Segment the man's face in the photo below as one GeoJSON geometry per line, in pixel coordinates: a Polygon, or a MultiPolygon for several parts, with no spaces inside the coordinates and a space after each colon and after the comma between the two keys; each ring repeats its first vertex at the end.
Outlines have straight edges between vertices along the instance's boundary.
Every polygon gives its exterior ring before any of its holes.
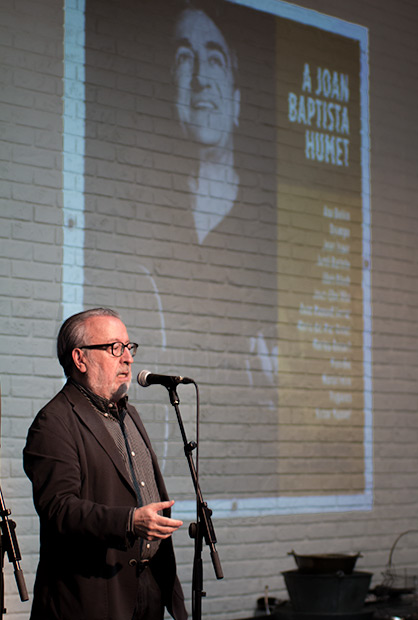
{"type": "Polygon", "coordinates": [[[203,11],[188,9],[182,13],[175,30],[176,49],[173,72],[176,89],[176,106],[181,126],[188,137],[205,146],[222,147],[231,146],[233,126],[238,124],[240,104],[240,93],[234,86],[234,81],[231,56],[228,46],[222,34],[212,20],[203,11]]]}
{"type": "MultiPolygon", "coordinates": [[[[131,381],[131,366],[134,360],[126,347],[122,356],[118,357],[113,356],[110,347],[105,350],[91,350],[76,348],[73,352],[73,360],[81,376],[81,382],[95,394],[116,402],[128,391],[131,381]]],[[[85,323],[85,332],[83,345],[107,344],[117,342],[128,344],[129,338],[125,325],[117,317],[103,316],[88,318],[85,323]]]]}

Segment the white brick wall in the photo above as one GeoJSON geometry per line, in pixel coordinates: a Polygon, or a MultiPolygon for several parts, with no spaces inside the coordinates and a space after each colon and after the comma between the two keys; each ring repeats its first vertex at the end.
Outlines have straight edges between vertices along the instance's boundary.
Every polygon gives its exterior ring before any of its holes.
{"type": "MultiPolygon", "coordinates": [[[[1,339],[2,434],[1,451],[2,488],[6,504],[17,524],[17,534],[23,559],[22,564],[27,585],[31,589],[37,562],[38,540],[38,523],[31,504],[31,489],[23,473],[21,454],[29,422],[38,408],[60,384],[60,370],[54,358],[54,340],[60,319],[61,277],[62,251],[60,241],[62,214],[61,152],[62,148],[62,6],[53,1],[1,3],[2,88],[0,98],[0,120],[2,128],[0,155],[1,194],[0,217],[1,319],[0,323],[1,339]]],[[[20,601],[11,568],[6,555],[5,578],[6,605],[8,617],[23,619],[29,617],[29,604],[20,601]]]]}
{"type": "MultiPolygon", "coordinates": [[[[240,140],[248,218],[240,218],[228,233],[228,246],[195,247],[188,236],[184,181],[192,158],[187,144],[179,143],[171,118],[170,92],[165,64],[165,34],[157,41],[147,32],[140,63],[130,14],[119,13],[120,22],[112,22],[114,3],[105,0],[88,5],[87,89],[84,304],[118,307],[133,337],[142,344],[137,367],[193,376],[202,388],[201,459],[202,488],[209,501],[246,493],[249,478],[260,491],[274,495],[281,483],[272,475],[278,451],[276,410],[264,409],[261,417],[256,403],[277,399],[260,376],[260,384],[249,391],[240,364],[244,335],[253,336],[258,319],[271,324],[271,276],[274,271],[275,233],[271,225],[274,211],[267,209],[253,227],[257,202],[271,202],[275,191],[270,124],[263,122],[265,100],[247,86],[246,133],[240,140]],[[157,285],[164,314],[159,309],[153,285],[157,285]],[[130,33],[114,46],[115,33],[130,33]],[[155,75],[154,61],[162,66],[160,81],[155,75]],[[166,341],[162,336],[161,320],[166,320],[166,341]],[[241,291],[245,282],[250,282],[245,300],[241,291]],[[251,258],[241,258],[247,248],[251,258]]],[[[205,547],[203,617],[230,620],[250,616],[266,584],[273,596],[286,597],[281,572],[295,565],[287,551],[361,550],[358,568],[374,572],[374,583],[380,582],[392,543],[400,532],[415,528],[418,504],[417,331],[417,124],[416,105],[418,87],[416,38],[418,13],[415,3],[407,0],[361,1],[304,0],[298,4],[369,28],[372,222],[372,330],[374,503],[372,510],[221,519],[213,516],[225,579],[217,582],[205,547]]],[[[2,398],[1,473],[3,494],[15,520],[26,582],[31,593],[37,562],[39,524],[32,505],[30,485],[23,472],[21,454],[29,424],[40,407],[62,386],[62,374],[55,357],[55,337],[62,319],[63,201],[63,38],[64,6],[54,0],[0,0],[1,83],[0,94],[0,374],[2,398]]],[[[135,385],[130,399],[138,403],[165,466],[170,493],[177,499],[191,499],[192,491],[175,418],[162,387],[141,391],[135,385]]],[[[179,570],[189,604],[193,548],[185,526],[175,537],[179,570]]],[[[11,568],[6,558],[6,608],[10,620],[28,620],[30,604],[19,601],[11,568]]],[[[412,533],[401,542],[393,560],[418,575],[418,536],[412,533]]],[[[193,388],[180,386],[179,393],[187,432],[195,438],[193,388]]],[[[281,400],[283,420],[293,433],[303,413],[281,400]]],[[[257,25],[245,58],[264,58],[257,25]]],[[[308,231],[297,260],[309,255],[312,234],[308,231]]],[[[249,74],[257,75],[257,65],[247,65],[249,74]]],[[[312,379],[306,365],[306,390],[312,379]]],[[[292,278],[281,280],[291,289],[292,278]]]]}

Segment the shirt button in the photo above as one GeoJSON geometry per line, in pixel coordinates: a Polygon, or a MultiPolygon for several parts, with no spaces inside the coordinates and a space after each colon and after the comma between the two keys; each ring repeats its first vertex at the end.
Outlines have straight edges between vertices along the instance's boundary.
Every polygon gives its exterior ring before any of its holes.
{"type": "Polygon", "coordinates": [[[150,545],[151,547],[150,543],[147,543],[146,546],[147,549],[150,549],[150,545]]]}
{"type": "Polygon", "coordinates": [[[140,483],[143,488],[145,486],[145,482],[144,481],[140,481],[142,482],[140,483]]]}
{"type": "Polygon", "coordinates": [[[131,455],[134,456],[135,456],[135,452],[133,451],[131,451],[131,455]]]}

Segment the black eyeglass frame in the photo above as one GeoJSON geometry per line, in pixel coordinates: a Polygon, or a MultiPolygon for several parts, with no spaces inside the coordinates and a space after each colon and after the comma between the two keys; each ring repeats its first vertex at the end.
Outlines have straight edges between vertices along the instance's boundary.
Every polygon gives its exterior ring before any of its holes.
{"type": "Polygon", "coordinates": [[[126,347],[130,353],[133,358],[137,351],[139,344],[132,342],[125,344],[119,341],[111,343],[104,344],[100,344],[84,345],[76,348],[84,349],[95,350],[105,350],[111,347],[111,354],[115,357],[121,357],[124,353],[126,347]],[[114,345],[121,345],[121,352],[119,355],[115,354],[114,349],[114,345]]]}

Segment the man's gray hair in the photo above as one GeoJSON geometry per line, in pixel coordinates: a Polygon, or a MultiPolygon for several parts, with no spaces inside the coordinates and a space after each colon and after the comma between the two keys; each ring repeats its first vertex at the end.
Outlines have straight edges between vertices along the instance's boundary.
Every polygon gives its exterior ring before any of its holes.
{"type": "Polygon", "coordinates": [[[58,359],[67,377],[71,376],[74,366],[72,356],[72,351],[84,343],[85,329],[85,322],[92,317],[107,316],[120,319],[119,314],[114,310],[107,308],[94,308],[73,315],[66,319],[60,329],[57,339],[57,353],[58,359]]]}

